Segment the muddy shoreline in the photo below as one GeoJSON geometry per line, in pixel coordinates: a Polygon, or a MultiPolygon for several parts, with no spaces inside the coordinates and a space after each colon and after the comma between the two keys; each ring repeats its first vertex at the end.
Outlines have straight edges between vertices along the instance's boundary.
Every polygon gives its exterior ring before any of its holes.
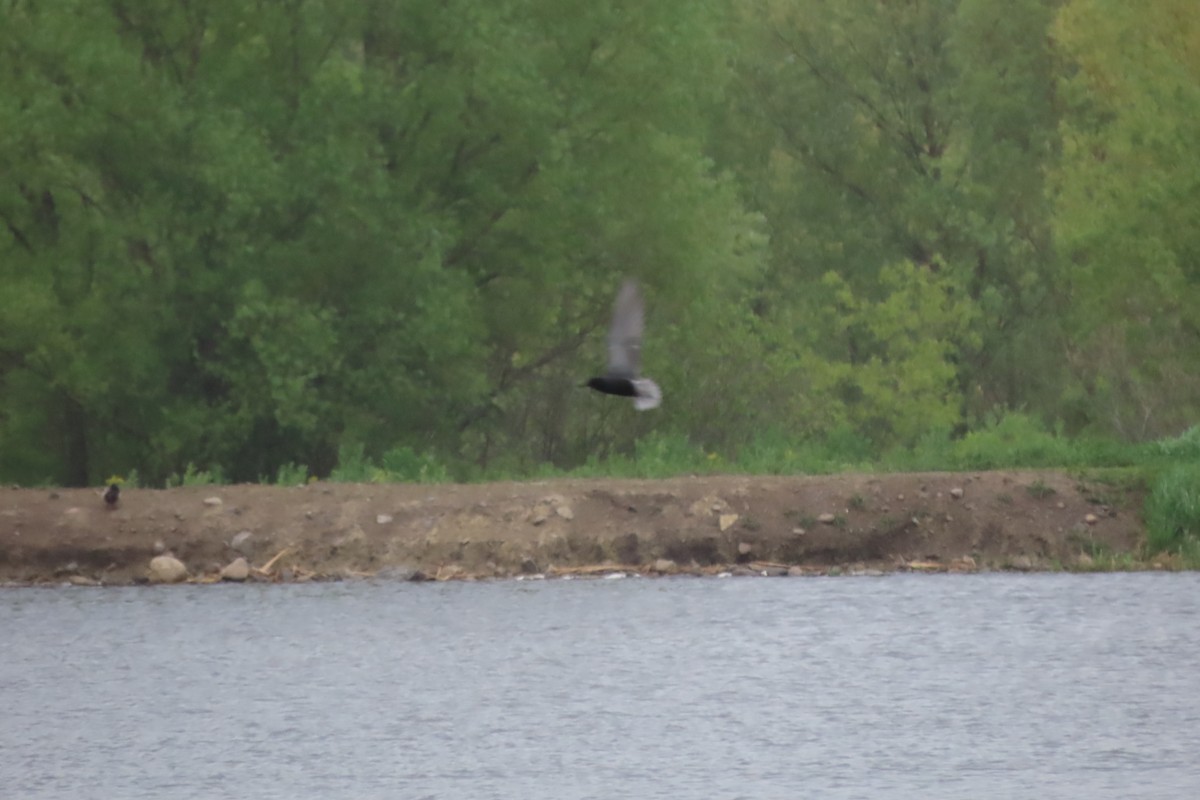
{"type": "Polygon", "coordinates": [[[353,484],[317,483],[300,487],[246,485],[125,490],[117,508],[109,508],[94,490],[0,489],[0,582],[7,584],[125,585],[148,582],[295,581],[371,578],[435,580],[643,574],[754,575],[875,574],[899,570],[966,572],[999,569],[1103,569],[1115,558],[1137,553],[1144,538],[1141,491],[1087,480],[1059,471],[1006,471],[1002,472],[867,474],[787,477],[711,476],[650,480],[579,479],[469,485],[353,484]]]}

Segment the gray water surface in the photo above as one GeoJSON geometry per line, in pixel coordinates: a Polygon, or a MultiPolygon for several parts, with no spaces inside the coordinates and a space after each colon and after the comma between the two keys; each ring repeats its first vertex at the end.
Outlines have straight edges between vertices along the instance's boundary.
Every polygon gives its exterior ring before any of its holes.
{"type": "Polygon", "coordinates": [[[1200,794],[1200,574],[996,575],[818,579],[645,579],[435,584],[326,584],[0,590],[0,796],[18,798],[1039,798],[1182,798],[1200,794]]]}

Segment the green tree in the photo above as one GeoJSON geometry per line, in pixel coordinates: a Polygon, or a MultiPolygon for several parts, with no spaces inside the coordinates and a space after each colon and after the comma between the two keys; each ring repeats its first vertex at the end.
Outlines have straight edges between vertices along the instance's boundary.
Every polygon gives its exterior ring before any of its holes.
{"type": "MultiPolygon", "coordinates": [[[[194,464],[246,481],[298,462],[327,474],[343,444],[364,443],[370,458],[396,446],[486,462],[498,451],[520,466],[543,458],[568,463],[609,447],[628,447],[640,429],[574,387],[586,373],[580,353],[598,354],[614,288],[625,273],[646,282],[656,321],[646,360],[696,375],[713,350],[696,345],[737,318],[742,334],[727,347],[753,348],[743,315],[723,313],[759,264],[756,221],[704,154],[705,125],[729,78],[716,3],[567,3],[521,0],[486,5],[428,0],[209,7],[113,1],[105,4],[9,2],[0,42],[0,223],[0,278],[8,289],[0,301],[1,473],[13,478],[82,484],[133,466],[154,481],[194,464]]],[[[698,420],[682,411],[714,386],[695,382],[672,390],[681,416],[661,423],[682,430],[698,420]]]]}
{"type": "MultiPolygon", "coordinates": [[[[878,404],[859,392],[812,385],[813,359],[823,360],[823,373],[851,376],[882,362],[930,372],[914,377],[925,385],[939,384],[949,370],[955,395],[938,404],[959,409],[956,420],[944,414],[926,415],[898,394],[887,424],[872,426],[879,443],[912,439],[922,426],[974,421],[994,406],[1031,404],[1050,411],[1059,394],[1056,381],[1058,281],[1042,175],[1056,155],[1056,112],[1051,87],[1054,66],[1046,35],[1055,3],[1032,0],[1002,5],[974,0],[892,4],[850,4],[819,0],[764,0],[737,8],[739,99],[723,122],[724,145],[716,152],[743,177],[747,200],[768,218],[772,261],[759,303],[765,326],[779,326],[776,347],[805,342],[810,349],[780,363],[806,366],[793,372],[797,394],[822,392],[802,408],[828,408],[827,420],[879,417],[878,404]],[[913,335],[937,338],[938,367],[927,359],[911,363],[901,344],[830,316],[847,290],[861,303],[907,305],[906,293],[918,290],[896,281],[895,264],[914,264],[965,307],[950,326],[937,314],[913,335]]],[[[829,427],[807,412],[795,424],[829,427]]]]}
{"type": "Polygon", "coordinates": [[[1078,381],[1076,400],[1081,418],[1134,439],[1157,436],[1192,425],[1198,411],[1197,349],[1200,345],[1200,231],[1194,211],[1200,202],[1200,160],[1195,145],[1200,108],[1200,26],[1193,4],[1179,0],[1156,0],[1135,6],[1103,0],[1071,0],[1064,5],[1053,31],[1068,60],[1062,90],[1070,111],[1062,126],[1063,162],[1054,179],[1055,232],[1067,260],[1072,309],[1069,319],[1075,339],[1070,362],[1078,381]]]}

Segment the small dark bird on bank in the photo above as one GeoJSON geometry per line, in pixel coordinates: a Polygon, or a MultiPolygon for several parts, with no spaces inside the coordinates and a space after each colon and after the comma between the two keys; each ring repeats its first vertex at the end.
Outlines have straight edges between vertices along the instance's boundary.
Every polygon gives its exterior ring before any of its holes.
{"type": "Polygon", "coordinates": [[[632,398],[636,410],[649,410],[659,406],[662,398],[661,390],[653,380],[639,376],[642,337],[644,325],[644,305],[636,284],[633,280],[626,280],[622,285],[616,299],[613,316],[608,336],[608,362],[605,374],[587,381],[586,386],[599,392],[632,398]]]}
{"type": "Polygon", "coordinates": [[[116,506],[118,504],[120,495],[120,489],[118,484],[114,482],[109,484],[109,485],[103,494],[103,498],[107,506],[111,508],[116,506]]]}

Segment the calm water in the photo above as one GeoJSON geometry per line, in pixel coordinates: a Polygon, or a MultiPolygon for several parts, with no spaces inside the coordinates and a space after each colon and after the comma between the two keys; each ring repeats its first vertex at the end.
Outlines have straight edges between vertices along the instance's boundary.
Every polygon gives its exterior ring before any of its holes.
{"type": "Polygon", "coordinates": [[[886,578],[605,580],[466,584],[347,584],[0,591],[0,796],[16,798],[798,798],[1180,798],[1200,796],[1200,574],[892,576],[886,578]]]}

